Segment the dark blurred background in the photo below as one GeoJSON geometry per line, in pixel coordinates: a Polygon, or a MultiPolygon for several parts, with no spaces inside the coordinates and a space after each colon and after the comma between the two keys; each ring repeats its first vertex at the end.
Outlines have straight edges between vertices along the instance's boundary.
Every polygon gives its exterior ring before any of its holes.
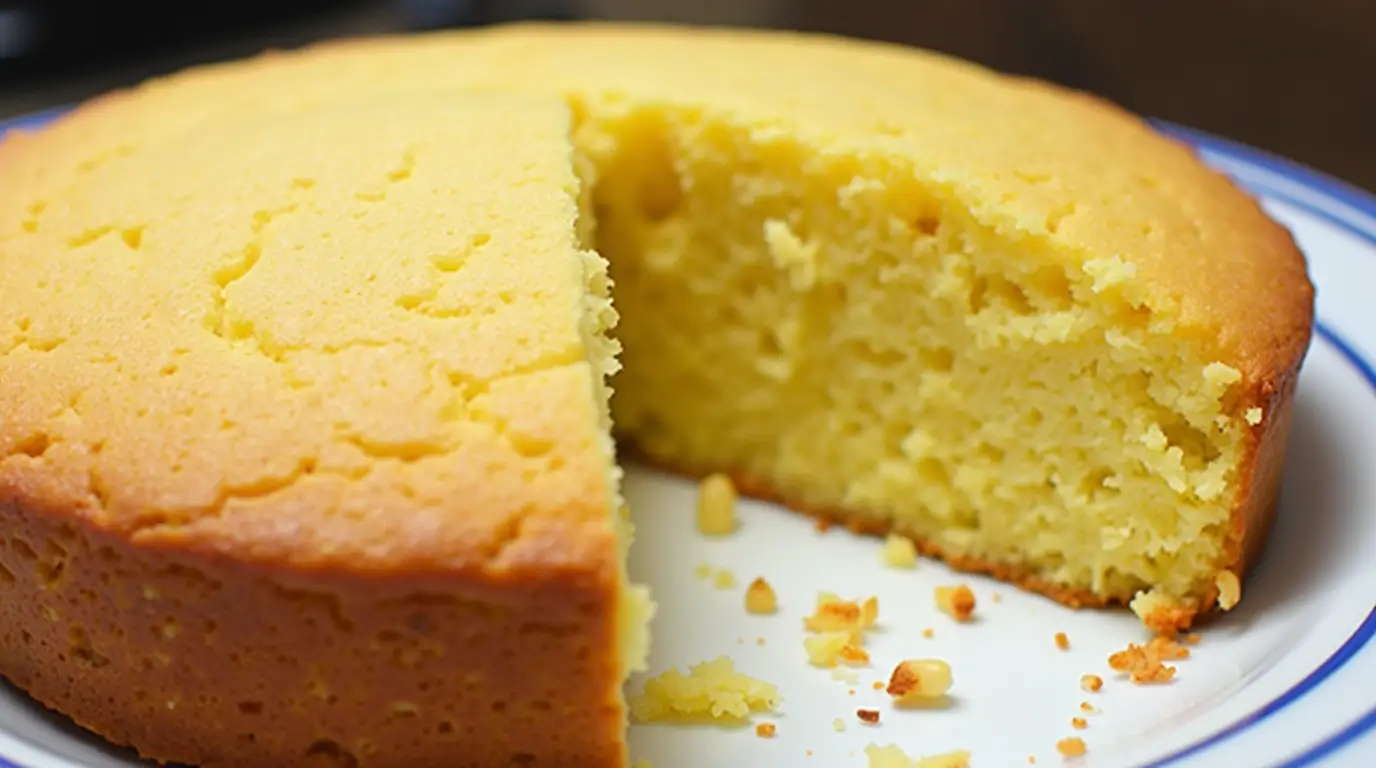
{"type": "Polygon", "coordinates": [[[291,47],[326,38],[429,28],[486,24],[519,18],[612,18],[779,27],[826,31],[913,44],[953,53],[1006,71],[1042,77],[1099,93],[1138,112],[1208,130],[1280,153],[1372,190],[1376,183],[1376,0],[695,0],[209,0],[179,2],[56,0],[0,0],[0,119],[68,103],[194,63],[248,55],[270,47],[291,47]]]}

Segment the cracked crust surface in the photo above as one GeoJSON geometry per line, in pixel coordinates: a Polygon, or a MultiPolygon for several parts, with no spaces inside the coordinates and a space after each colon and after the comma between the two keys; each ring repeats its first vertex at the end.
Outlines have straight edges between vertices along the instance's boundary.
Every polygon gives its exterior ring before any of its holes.
{"type": "Polygon", "coordinates": [[[482,765],[534,759],[553,764],[616,764],[623,756],[619,610],[621,568],[600,387],[581,328],[589,286],[576,235],[578,182],[573,171],[567,109],[559,100],[495,97],[451,102],[404,98],[324,107],[265,122],[248,115],[135,149],[87,171],[80,186],[50,198],[29,223],[2,239],[4,307],[0,307],[0,516],[6,528],[0,562],[0,666],[17,684],[94,730],[155,758],[208,765],[307,765],[323,756],[344,764],[482,765]]]}

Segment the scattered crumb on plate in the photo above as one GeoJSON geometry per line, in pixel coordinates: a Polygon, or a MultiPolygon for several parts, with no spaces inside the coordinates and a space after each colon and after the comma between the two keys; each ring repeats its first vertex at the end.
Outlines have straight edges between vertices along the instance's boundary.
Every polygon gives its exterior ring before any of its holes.
{"type": "Polygon", "coordinates": [[[1072,727],[1076,729],[1085,729],[1087,726],[1087,722],[1084,718],[1080,717],[1072,718],[1071,723],[1072,727]]]}
{"type": "Polygon", "coordinates": [[[872,596],[862,600],[844,600],[832,593],[822,592],[818,594],[814,615],[804,618],[804,625],[807,630],[816,633],[848,631],[856,643],[860,642],[863,632],[873,626],[877,620],[878,612],[878,599],[872,596]]]}
{"type": "Polygon", "coordinates": [[[840,732],[845,730],[845,722],[840,718],[834,719],[832,724],[835,731],[840,732]]]}
{"type": "Polygon", "coordinates": [[[1057,632],[1054,637],[1054,641],[1058,649],[1065,651],[1069,649],[1070,643],[1067,635],[1063,632],[1057,632]]]}
{"type": "Polygon", "coordinates": [[[881,559],[887,565],[894,568],[907,569],[914,568],[917,563],[917,550],[911,539],[897,534],[889,534],[885,540],[881,553],[881,559]]]}
{"type": "Polygon", "coordinates": [[[773,738],[776,733],[776,725],[771,722],[763,722],[756,725],[755,731],[757,736],[761,738],[773,738]]]}
{"type": "Polygon", "coordinates": [[[1059,740],[1056,745],[1056,750],[1065,757],[1076,757],[1084,755],[1087,751],[1085,743],[1081,738],[1075,737],[1059,740]]]}
{"type": "Polygon", "coordinates": [[[919,758],[910,757],[894,744],[882,746],[871,743],[864,749],[868,759],[868,768],[969,768],[969,751],[959,751],[919,758]]]}
{"type": "Polygon", "coordinates": [[[1108,664],[1113,670],[1127,674],[1134,684],[1168,683],[1175,677],[1176,668],[1162,662],[1169,660],[1187,659],[1190,654],[1189,650],[1168,637],[1159,636],[1143,645],[1129,644],[1127,648],[1109,655],[1108,664]]]}
{"type": "Polygon", "coordinates": [[[762,577],[757,577],[751,582],[746,591],[745,598],[745,606],[748,613],[755,614],[774,614],[777,609],[777,598],[774,588],[762,577]]]}
{"type": "Polygon", "coordinates": [[[976,606],[975,596],[968,586],[962,584],[953,587],[941,586],[936,588],[935,597],[938,608],[960,622],[968,621],[972,616],[976,606]]]}
{"type": "Polygon", "coordinates": [[[804,637],[803,645],[809,661],[813,666],[834,667],[839,663],[843,663],[857,666],[867,664],[869,660],[868,652],[853,643],[851,634],[843,631],[832,631],[804,637]]]}
{"type": "Polygon", "coordinates": [[[953,678],[949,663],[940,659],[903,660],[893,670],[886,692],[892,697],[900,701],[937,698],[946,694],[952,686],[953,678]]]}
{"type": "Polygon", "coordinates": [[[715,659],[691,665],[686,675],[676,669],[670,669],[645,682],[643,692],[632,697],[629,702],[633,717],[640,722],[654,722],[688,718],[702,718],[740,721],[755,712],[773,711],[782,699],[774,685],[735,671],[734,663],[729,657],[721,656],[715,659]]]}
{"type": "Polygon", "coordinates": [[[873,709],[865,709],[863,708],[856,711],[857,718],[864,723],[873,725],[878,723],[880,719],[880,711],[873,709]]]}
{"type": "Polygon", "coordinates": [[[1086,674],[1081,676],[1080,681],[1080,685],[1081,689],[1087,692],[1097,692],[1102,689],[1103,681],[1100,676],[1093,674],[1086,674]]]}
{"type": "Polygon", "coordinates": [[[729,476],[718,473],[707,476],[698,484],[697,525],[699,532],[705,535],[718,536],[730,534],[737,529],[735,510],[738,492],[729,476]]]}
{"type": "Polygon", "coordinates": [[[736,580],[734,573],[725,569],[721,569],[716,572],[713,578],[714,586],[720,589],[729,589],[735,586],[736,580]]]}

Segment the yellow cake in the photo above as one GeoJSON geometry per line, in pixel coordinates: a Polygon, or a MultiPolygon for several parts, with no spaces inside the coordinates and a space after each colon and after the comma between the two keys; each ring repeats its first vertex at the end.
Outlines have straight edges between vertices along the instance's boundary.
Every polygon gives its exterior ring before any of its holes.
{"type": "Polygon", "coordinates": [[[1294,241],[1249,198],[1138,120],[1094,99],[910,49],[794,34],[601,25],[520,27],[341,43],[186,72],[93,101],[44,131],[0,143],[0,493],[0,673],[90,729],[157,759],[217,766],[624,765],[624,676],[643,662],[650,602],[623,574],[629,531],[621,513],[611,431],[651,462],[689,474],[727,474],[741,490],[865,531],[910,537],[922,552],[1035,589],[1069,605],[1130,604],[1152,628],[1169,632],[1240,599],[1242,579],[1263,545],[1276,497],[1294,385],[1311,333],[1313,291],[1294,241]]]}

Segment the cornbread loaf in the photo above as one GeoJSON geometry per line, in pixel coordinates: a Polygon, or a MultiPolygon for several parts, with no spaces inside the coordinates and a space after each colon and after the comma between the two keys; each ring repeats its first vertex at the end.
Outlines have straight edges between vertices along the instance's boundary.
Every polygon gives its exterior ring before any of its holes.
{"type": "Polygon", "coordinates": [[[915,50],[795,34],[607,25],[519,26],[418,37],[353,41],[199,69],[95,100],[44,131],[0,143],[0,499],[0,671],[45,704],[152,758],[213,766],[624,765],[622,679],[643,662],[651,604],[623,573],[630,529],[622,517],[610,430],[650,461],[689,474],[727,473],[742,490],[866,531],[901,535],[959,568],[988,572],[1071,605],[1131,604],[1149,626],[1170,632],[1240,598],[1241,579],[1262,548],[1276,498],[1295,380],[1310,339],[1313,297],[1304,261],[1288,234],[1222,177],[1114,106],[915,50]]]}

